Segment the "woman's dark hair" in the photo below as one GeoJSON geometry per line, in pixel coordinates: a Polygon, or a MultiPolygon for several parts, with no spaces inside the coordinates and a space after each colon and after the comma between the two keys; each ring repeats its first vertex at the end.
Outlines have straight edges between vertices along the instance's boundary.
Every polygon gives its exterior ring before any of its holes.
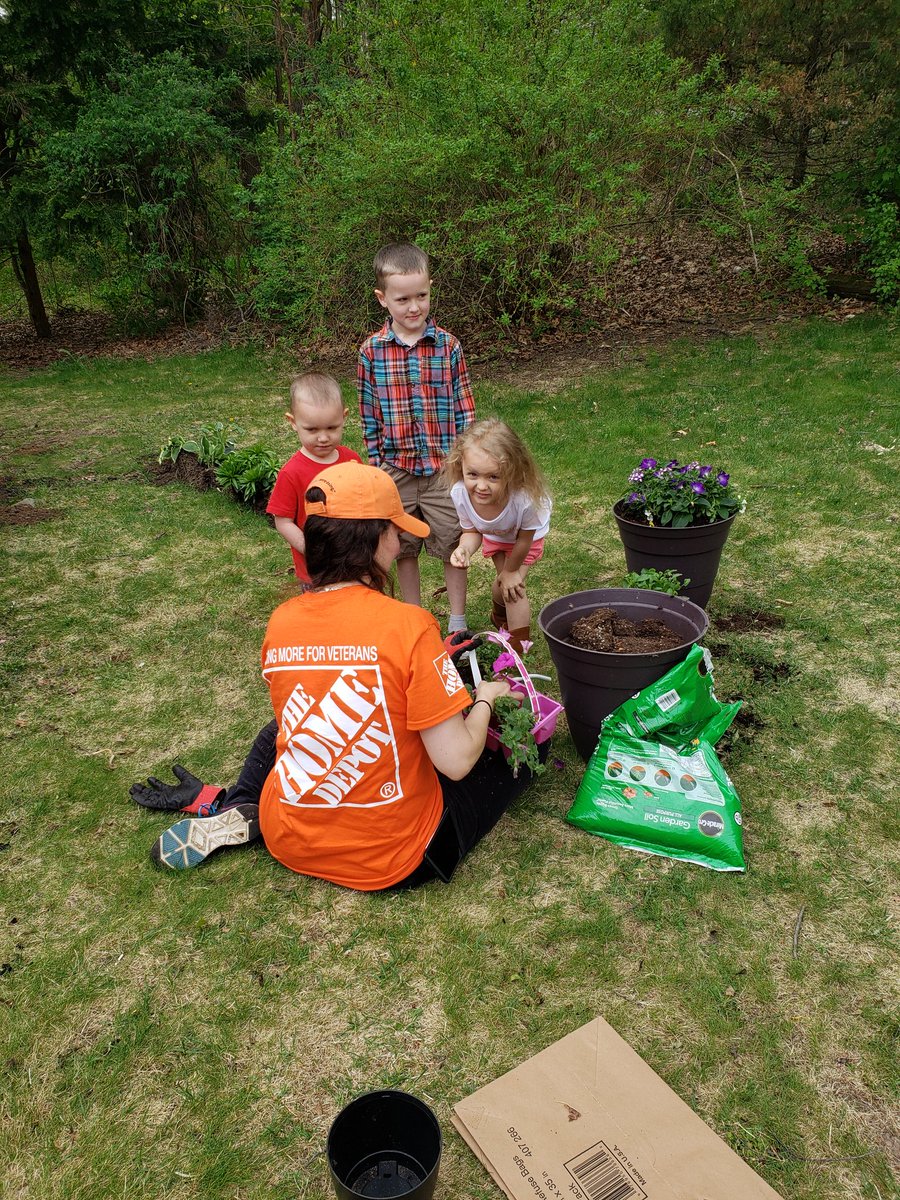
{"type": "MultiPolygon", "coordinates": [[[[377,591],[385,592],[389,577],[376,562],[375,557],[381,536],[391,523],[385,519],[341,519],[314,515],[307,518],[303,528],[305,543],[305,556],[312,587],[321,587],[334,583],[370,579],[368,586],[377,591]]],[[[306,492],[306,499],[311,502],[322,502],[327,498],[321,488],[313,486],[306,492]]]]}

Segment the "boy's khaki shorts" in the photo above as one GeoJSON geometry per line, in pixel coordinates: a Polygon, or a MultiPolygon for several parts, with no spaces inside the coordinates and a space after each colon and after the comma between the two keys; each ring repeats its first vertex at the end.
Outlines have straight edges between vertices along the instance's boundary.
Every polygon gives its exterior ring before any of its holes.
{"type": "MultiPolygon", "coordinates": [[[[462,537],[455,506],[439,475],[417,476],[386,463],[383,468],[396,483],[405,512],[427,522],[430,527],[430,535],[424,542],[427,553],[446,563],[462,537]]],[[[400,531],[400,558],[418,557],[424,540],[405,532],[400,531]]]]}

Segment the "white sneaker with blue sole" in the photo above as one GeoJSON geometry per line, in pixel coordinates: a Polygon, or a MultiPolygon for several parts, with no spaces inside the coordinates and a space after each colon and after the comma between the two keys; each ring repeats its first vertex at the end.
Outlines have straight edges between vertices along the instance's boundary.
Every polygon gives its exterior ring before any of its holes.
{"type": "Polygon", "coordinates": [[[199,865],[216,852],[227,847],[249,844],[260,837],[259,806],[252,804],[241,804],[207,818],[187,818],[177,822],[162,834],[151,851],[151,857],[158,865],[175,870],[191,868],[199,865]]]}

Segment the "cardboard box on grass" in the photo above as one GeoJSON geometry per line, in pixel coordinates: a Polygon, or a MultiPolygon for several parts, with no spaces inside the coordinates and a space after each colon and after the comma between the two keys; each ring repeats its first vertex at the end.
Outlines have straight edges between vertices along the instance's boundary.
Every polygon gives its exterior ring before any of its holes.
{"type": "Polygon", "coordinates": [[[452,1119],[456,1128],[510,1200],[681,1200],[777,1200],[781,1198],[687,1106],[603,1019],[598,1017],[457,1104],[452,1119]]]}

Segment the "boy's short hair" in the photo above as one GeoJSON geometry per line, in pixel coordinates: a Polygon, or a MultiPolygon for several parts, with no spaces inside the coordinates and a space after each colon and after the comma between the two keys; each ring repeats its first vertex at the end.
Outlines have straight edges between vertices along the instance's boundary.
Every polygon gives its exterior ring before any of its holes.
{"type": "Polygon", "coordinates": [[[290,389],[290,399],[292,411],[298,403],[305,401],[323,407],[333,403],[343,409],[344,405],[339,384],[332,376],[318,372],[306,372],[292,378],[290,389]]]}
{"type": "Polygon", "coordinates": [[[383,290],[387,278],[394,274],[430,273],[430,264],[428,255],[413,243],[395,243],[386,246],[379,250],[374,259],[373,265],[378,288],[383,290]]]}

